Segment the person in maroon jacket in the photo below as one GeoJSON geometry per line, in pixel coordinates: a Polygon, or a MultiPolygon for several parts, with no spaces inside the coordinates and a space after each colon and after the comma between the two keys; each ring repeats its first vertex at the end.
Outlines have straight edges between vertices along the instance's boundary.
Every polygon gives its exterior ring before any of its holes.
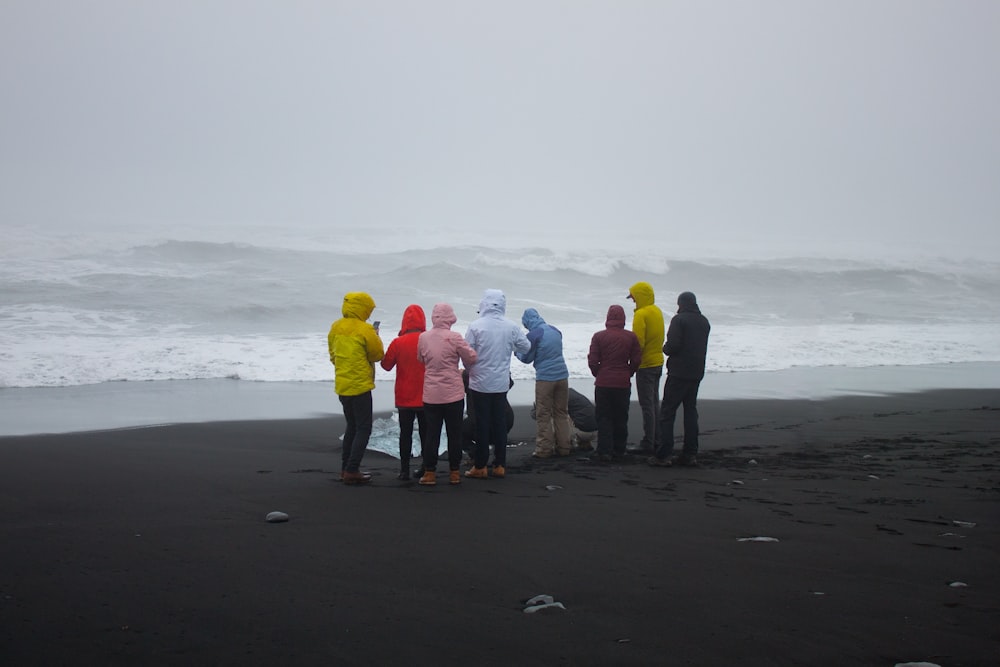
{"type": "Polygon", "coordinates": [[[399,334],[390,344],[381,362],[382,368],[388,371],[396,367],[395,396],[395,404],[398,414],[400,435],[399,440],[400,468],[398,480],[410,480],[409,468],[412,451],[413,422],[417,422],[418,433],[421,443],[425,442],[426,432],[426,424],[423,406],[423,389],[425,373],[425,367],[417,358],[417,347],[419,335],[426,330],[426,314],[419,305],[411,304],[405,309],[399,334]]]}
{"type": "Polygon", "coordinates": [[[598,445],[592,459],[600,463],[624,459],[628,435],[628,421],[631,390],[631,379],[640,366],[642,359],[642,350],[637,336],[631,331],[625,329],[626,318],[624,308],[619,305],[611,305],[608,311],[605,330],[594,333],[588,355],[588,364],[595,379],[595,407],[598,430],[598,445]]]}

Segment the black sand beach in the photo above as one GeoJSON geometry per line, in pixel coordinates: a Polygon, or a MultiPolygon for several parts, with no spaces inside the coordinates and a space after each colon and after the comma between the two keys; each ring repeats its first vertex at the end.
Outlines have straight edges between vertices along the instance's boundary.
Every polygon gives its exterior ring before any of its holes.
{"type": "MultiPolygon", "coordinates": [[[[923,660],[944,666],[1000,664],[1000,390],[978,389],[807,400],[702,401],[702,468],[652,469],[640,462],[600,466],[574,458],[538,462],[530,458],[533,423],[519,407],[507,478],[427,488],[395,480],[396,460],[370,451],[363,467],[376,476],[373,486],[351,488],[338,483],[340,418],[195,424],[84,433],[0,438],[0,544],[0,665],[128,664],[303,665],[436,664],[545,665],[884,665],[923,660]],[[523,613],[525,599],[549,594],[566,608],[523,613]],[[288,523],[266,523],[270,511],[288,512],[288,523]]],[[[639,431],[638,410],[633,406],[632,439],[639,431]]]]}

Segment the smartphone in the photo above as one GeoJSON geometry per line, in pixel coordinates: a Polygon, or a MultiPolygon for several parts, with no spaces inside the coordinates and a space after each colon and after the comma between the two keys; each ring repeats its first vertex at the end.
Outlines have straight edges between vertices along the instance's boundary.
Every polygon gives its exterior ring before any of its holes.
{"type": "Polygon", "coordinates": [[[373,322],[373,327],[377,330],[379,330],[380,326],[380,321],[377,320],[373,322]]]}

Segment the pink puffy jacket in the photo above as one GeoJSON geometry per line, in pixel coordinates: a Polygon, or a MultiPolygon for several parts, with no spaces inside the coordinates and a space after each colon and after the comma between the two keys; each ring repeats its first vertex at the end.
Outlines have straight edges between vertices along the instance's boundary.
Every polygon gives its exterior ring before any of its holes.
{"type": "Polygon", "coordinates": [[[467,369],[477,361],[477,354],[459,333],[451,331],[451,326],[458,320],[450,304],[440,303],[434,306],[432,312],[432,328],[418,336],[417,357],[425,366],[423,393],[424,404],[442,404],[451,403],[464,399],[465,393],[459,359],[467,369]]]}

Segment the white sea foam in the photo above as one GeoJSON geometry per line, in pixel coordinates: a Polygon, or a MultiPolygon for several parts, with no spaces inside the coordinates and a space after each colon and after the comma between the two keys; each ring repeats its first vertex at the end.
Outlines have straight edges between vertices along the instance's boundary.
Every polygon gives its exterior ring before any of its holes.
{"type": "MultiPolygon", "coordinates": [[[[420,303],[428,313],[435,302],[451,302],[460,319],[453,329],[462,333],[474,317],[483,288],[498,287],[508,294],[508,316],[517,321],[525,307],[534,307],[563,332],[566,358],[573,379],[590,378],[586,358],[592,334],[603,328],[608,305],[620,304],[631,314],[627,288],[638,279],[652,283],[668,318],[676,292],[693,289],[712,324],[708,373],[759,372],[801,367],[916,365],[1000,360],[1000,264],[896,264],[832,258],[740,261],[673,259],[651,247],[623,251],[564,243],[552,246],[491,248],[456,245],[456,239],[415,238],[404,253],[405,234],[379,239],[376,231],[343,239],[325,238],[323,230],[297,231],[248,228],[236,238],[230,229],[170,230],[171,240],[132,230],[97,230],[92,234],[47,236],[26,228],[13,228],[0,254],[0,387],[53,387],[131,380],[234,378],[256,382],[327,381],[332,375],[324,337],[346,291],[364,290],[375,296],[384,343],[390,343],[406,305],[420,303]]],[[[513,363],[515,381],[533,378],[531,367],[513,363]]],[[[378,368],[378,381],[393,378],[378,368]]]]}

